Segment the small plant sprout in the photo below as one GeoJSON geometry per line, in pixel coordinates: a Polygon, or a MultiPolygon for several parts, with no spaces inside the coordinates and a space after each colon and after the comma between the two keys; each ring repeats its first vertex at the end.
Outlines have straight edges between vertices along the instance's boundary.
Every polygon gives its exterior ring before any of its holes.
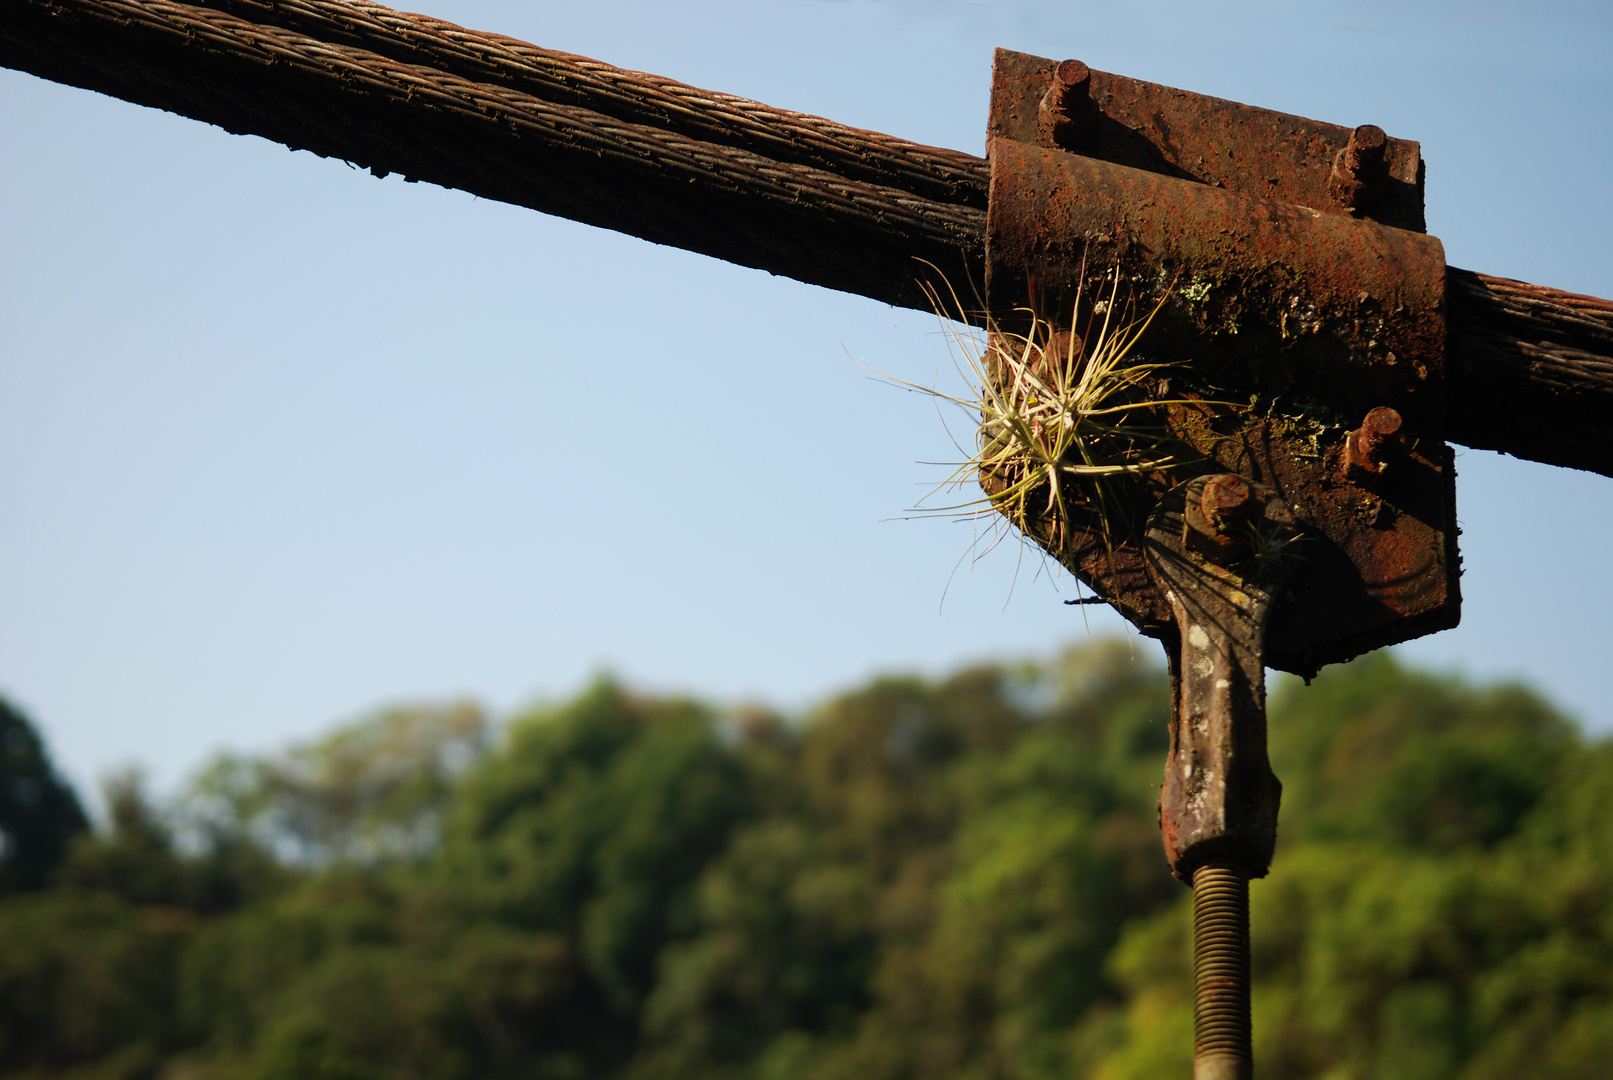
{"type": "MultiPolygon", "coordinates": [[[[1169,403],[1149,396],[1145,383],[1167,364],[1147,362],[1136,356],[1136,347],[1164,300],[1141,319],[1132,319],[1116,273],[1108,279],[1108,296],[1093,304],[1084,333],[1060,330],[1031,310],[1020,311],[1029,329],[1015,334],[988,319],[984,337],[967,325],[963,307],[949,285],[950,306],[935,288],[925,285],[943,327],[956,370],[977,392],[971,399],[894,378],[887,381],[959,407],[979,421],[973,454],[954,441],[967,456],[915,509],[919,513],[974,518],[986,510],[995,510],[1021,533],[1039,540],[1055,557],[1064,555],[1071,541],[1071,513],[1077,505],[1094,512],[1108,543],[1121,528],[1122,502],[1111,485],[1116,479],[1154,473],[1182,463],[1165,445],[1172,441],[1163,428],[1142,423],[1150,411],[1169,403]],[[937,495],[977,484],[984,495],[943,506],[924,505],[937,495]]],[[[1079,296],[1070,325],[1079,326],[1079,296]]]]}
{"type": "Polygon", "coordinates": [[[1290,523],[1258,519],[1247,524],[1250,563],[1256,566],[1270,566],[1298,556],[1298,551],[1290,550],[1307,539],[1290,523]]]}

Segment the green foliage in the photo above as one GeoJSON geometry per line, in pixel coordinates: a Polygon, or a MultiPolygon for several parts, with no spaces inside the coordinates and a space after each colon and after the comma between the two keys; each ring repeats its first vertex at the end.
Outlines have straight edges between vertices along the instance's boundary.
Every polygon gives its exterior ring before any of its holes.
{"type": "Polygon", "coordinates": [[[64,889],[8,897],[0,909],[0,1060],[8,1072],[56,1073],[75,1063],[97,1061],[114,1073],[144,1065],[148,1070],[174,1040],[173,971],[190,923],[187,913],[164,908],[136,907],[110,894],[64,889]]]}
{"type": "Polygon", "coordinates": [[[458,774],[485,752],[488,736],[486,719],[476,706],[463,702],[441,707],[423,707],[382,712],[342,730],[320,742],[273,759],[220,758],[196,780],[189,802],[189,828],[204,835],[210,847],[229,842],[248,843],[270,850],[288,862],[321,864],[336,861],[374,862],[421,857],[435,850],[440,826],[458,774]]]}
{"type": "Polygon", "coordinates": [[[60,862],[74,838],[88,827],[85,815],[73,790],[57,777],[46,756],[42,741],[27,717],[0,698],[0,893],[42,887],[60,862]]]}
{"type": "MultiPolygon", "coordinates": [[[[1539,698],[1515,686],[1484,688],[1405,670],[1382,654],[1328,673],[1307,690],[1291,684],[1273,697],[1270,750],[1284,783],[1283,834],[1270,878],[1251,885],[1257,1056],[1263,1077],[1410,1080],[1603,1076],[1613,1053],[1607,1022],[1613,1000],[1613,850],[1593,823],[1613,790],[1613,755],[1606,744],[1587,746],[1539,698]]],[[[1171,1032],[1170,1056],[1179,1063],[1190,1055],[1191,1021],[1187,960],[1188,908],[1181,900],[1171,911],[1131,926],[1113,964],[1130,989],[1126,1036],[1102,1077],[1159,1076],[1161,1050],[1146,1047],[1143,1031],[1171,1032]]]]}
{"type": "Polygon", "coordinates": [[[1272,764],[1284,782],[1284,834],[1334,838],[1355,837],[1432,850],[1448,850],[1471,844],[1490,846],[1511,834],[1557,776],[1564,755],[1576,742],[1574,730],[1540,698],[1512,684],[1476,689],[1455,680],[1402,670],[1388,654],[1372,654],[1303,690],[1292,683],[1274,697],[1271,712],[1272,764]]]}
{"type": "Polygon", "coordinates": [[[103,791],[110,827],[99,835],[80,835],[56,872],[56,880],[63,885],[107,893],[134,904],[172,906],[203,914],[231,910],[248,900],[273,890],[284,877],[284,871],[265,851],[249,844],[224,840],[208,846],[199,857],[185,857],[175,850],[173,830],[161,811],[148,801],[139,772],[126,772],[109,777],[103,791]]]}
{"type": "MultiPolygon", "coordinates": [[[[1110,641],[1037,665],[974,667],[938,681],[887,677],[828,702],[798,725],[758,710],[723,713],[689,700],[641,697],[603,680],[571,702],[518,716],[495,742],[468,706],[396,710],[274,759],[220,761],[173,807],[154,807],[132,776],[108,787],[109,826],[57,859],[55,887],[0,897],[0,1076],[163,1077],[195,1080],[540,1078],[544,1080],[1065,1080],[1189,1076],[1192,1030],[1187,893],[1163,869],[1154,803],[1167,737],[1168,688],[1160,670],[1110,641]]],[[[1253,885],[1257,1055],[1264,1078],[1464,1080],[1600,1078],[1613,1058],[1613,837],[1613,745],[1590,743],[1530,692],[1411,672],[1378,655],[1273,693],[1270,748],[1285,787],[1282,842],[1270,878],[1253,885]]]]}

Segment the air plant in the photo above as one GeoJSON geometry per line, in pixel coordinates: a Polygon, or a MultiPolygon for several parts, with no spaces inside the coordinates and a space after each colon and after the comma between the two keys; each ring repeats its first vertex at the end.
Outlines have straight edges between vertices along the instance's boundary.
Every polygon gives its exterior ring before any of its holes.
{"type": "Polygon", "coordinates": [[[1163,428],[1145,423],[1152,409],[1172,403],[1148,396],[1146,384],[1170,364],[1143,361],[1136,348],[1164,301],[1140,319],[1131,319],[1117,272],[1108,279],[1108,298],[1094,303],[1084,333],[1078,333],[1079,296],[1069,331],[1061,331],[1033,311],[1020,312],[1029,328],[1016,334],[989,320],[984,338],[964,325],[964,309],[949,284],[950,308],[935,287],[924,286],[944,326],[956,370],[978,390],[971,399],[897,379],[892,382],[962,408],[978,420],[974,451],[963,461],[916,508],[918,512],[972,518],[987,510],[996,510],[1021,533],[1040,538],[1051,553],[1061,555],[1070,543],[1072,509],[1079,504],[1095,512],[1111,549],[1123,507],[1114,482],[1182,465],[1182,459],[1164,448],[1174,442],[1163,428]],[[976,485],[982,496],[943,506],[924,505],[938,493],[976,485]]]}

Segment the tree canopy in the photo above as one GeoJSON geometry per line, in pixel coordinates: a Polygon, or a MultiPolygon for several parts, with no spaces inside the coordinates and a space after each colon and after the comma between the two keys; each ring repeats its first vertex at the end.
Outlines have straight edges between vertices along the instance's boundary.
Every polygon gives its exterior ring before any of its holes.
{"type": "MultiPolygon", "coordinates": [[[[637,693],[604,679],[569,702],[532,709],[496,731],[467,704],[392,710],[277,757],[217,761],[175,802],[158,805],[127,775],[108,788],[108,824],[93,833],[19,714],[3,713],[28,752],[4,757],[4,793],[31,777],[56,809],[31,818],[0,802],[8,842],[0,907],[0,1077],[396,1080],[525,1077],[559,1080],[1035,1080],[1190,1076],[1189,894],[1165,870],[1154,807],[1167,736],[1168,682],[1124,642],[1100,642],[1041,664],[975,666],[940,679],[884,678],[835,698],[802,719],[637,693]]],[[[1531,691],[1408,670],[1382,653],[1274,691],[1270,751],[1284,788],[1282,835],[1271,876],[1252,886],[1257,1057],[1263,1078],[1441,1080],[1599,1078],[1613,1058],[1613,844],[1598,827],[1613,812],[1613,746],[1586,738],[1531,691]]]]}

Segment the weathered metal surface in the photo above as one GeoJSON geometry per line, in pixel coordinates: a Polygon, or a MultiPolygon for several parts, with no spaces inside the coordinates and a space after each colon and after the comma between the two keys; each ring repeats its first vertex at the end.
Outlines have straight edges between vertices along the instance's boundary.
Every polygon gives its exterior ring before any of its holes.
{"type": "MultiPolygon", "coordinates": [[[[1308,675],[1326,663],[1456,624],[1459,613],[1452,458],[1443,442],[1444,252],[1436,238],[1057,150],[999,139],[991,142],[992,191],[987,230],[987,300],[998,317],[1012,322],[1014,308],[1029,308],[1062,329],[1082,326],[1116,280],[1137,316],[1159,305],[1141,348],[1147,360],[1177,366],[1153,387],[1156,399],[1190,399],[1156,410],[1195,472],[1232,472],[1274,488],[1306,527],[1302,570],[1273,616],[1267,655],[1272,666],[1308,675]],[[1346,436],[1381,406],[1401,416],[1404,452],[1397,464],[1362,483],[1359,468],[1344,465],[1346,436]]],[[[1070,542],[1053,553],[1147,633],[1166,639],[1176,632],[1168,603],[1151,586],[1134,543],[1114,544],[1113,527],[1074,514],[1070,542]]],[[[1184,475],[1179,471],[1130,481],[1138,515],[1184,475]]]]}
{"type": "Polygon", "coordinates": [[[1142,547],[1150,576],[1170,605],[1177,633],[1167,644],[1173,693],[1170,747],[1159,800],[1159,817],[1168,862],[1174,874],[1194,888],[1195,1080],[1246,1080],[1252,1073],[1247,881],[1267,874],[1275,846],[1281,785],[1269,766],[1266,742],[1264,651],[1268,618],[1299,561],[1279,546],[1296,532],[1288,504],[1274,491],[1232,473],[1195,478],[1168,491],[1151,513],[1142,547]]]}
{"type": "Polygon", "coordinates": [[[1167,296],[1155,333],[1179,354],[1162,359],[1191,360],[1195,370],[1214,377],[1237,368],[1263,392],[1315,398],[1354,420],[1391,395],[1405,397],[1407,423],[1442,423],[1441,374],[1444,353],[1443,246],[1431,237],[1177,179],[1054,149],[998,139],[990,145],[992,188],[987,224],[987,291],[993,311],[1027,306],[1065,323],[1078,295],[1091,295],[1115,272],[1140,305],[1167,296]]]}
{"type": "MultiPolygon", "coordinates": [[[[1342,192],[1334,180],[1335,164],[1349,145],[1352,129],[1091,69],[1089,91],[1097,114],[1077,140],[1058,145],[1089,157],[1338,214],[1351,213],[1402,229],[1424,232],[1424,171],[1417,141],[1386,138],[1380,189],[1369,193],[1352,186],[1342,192]]],[[[1029,143],[1043,142],[1048,134],[1040,119],[1042,102],[1055,80],[1058,61],[999,48],[995,54],[989,137],[1029,143]]]]}
{"type": "Polygon", "coordinates": [[[1174,697],[1170,747],[1160,799],[1160,820],[1168,860],[1175,876],[1191,884],[1195,870],[1208,863],[1234,868],[1246,878],[1264,877],[1274,850],[1281,786],[1269,766],[1266,747],[1264,646],[1267,623],[1277,594],[1299,564],[1292,556],[1242,560],[1207,558],[1196,550],[1192,538],[1203,531],[1241,532],[1230,520],[1215,526],[1217,488],[1242,487],[1243,525],[1291,529],[1285,502],[1275,491],[1234,476],[1197,478],[1168,491],[1151,516],[1143,546],[1149,574],[1170,607],[1177,634],[1169,647],[1174,697]]]}
{"type": "Polygon", "coordinates": [[[775,160],[828,171],[849,179],[900,188],[936,201],[984,208],[987,196],[983,162],[972,155],[848,127],[820,117],[773,108],[758,102],[535,45],[506,36],[469,30],[445,21],[360,0],[189,0],[191,5],[339,45],[361,49],[382,58],[512,90],[557,104],[575,106],[630,124],[668,131],[707,143],[741,149],[775,160]]]}
{"type": "Polygon", "coordinates": [[[1370,410],[1357,429],[1347,434],[1342,450],[1341,471],[1345,479],[1375,488],[1403,458],[1406,447],[1402,433],[1403,419],[1397,411],[1385,405],[1370,410]]]}
{"type": "Polygon", "coordinates": [[[1372,207],[1382,196],[1389,182],[1389,162],[1387,158],[1387,137],[1380,127],[1371,124],[1358,126],[1351,134],[1347,146],[1336,155],[1329,179],[1329,191],[1335,198],[1338,206],[1370,217],[1372,207]]]}

